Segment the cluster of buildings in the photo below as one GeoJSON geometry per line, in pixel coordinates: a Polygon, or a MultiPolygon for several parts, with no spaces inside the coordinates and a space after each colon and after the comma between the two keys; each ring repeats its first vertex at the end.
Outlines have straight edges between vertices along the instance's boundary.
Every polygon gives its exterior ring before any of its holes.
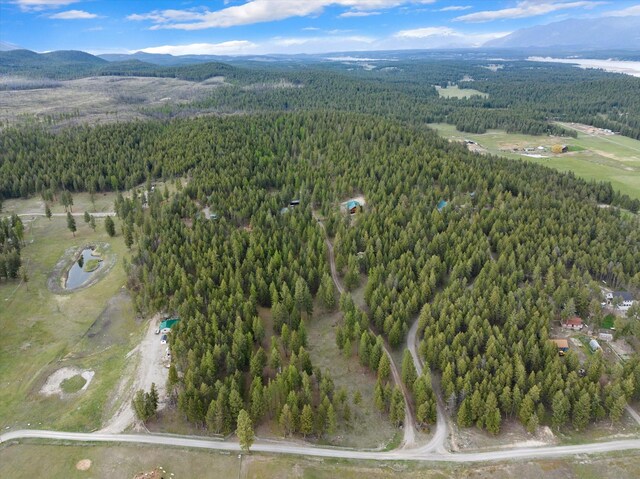
{"type": "Polygon", "coordinates": [[[605,297],[606,297],[606,305],[617,308],[620,311],[625,312],[632,307],[635,302],[631,293],[618,291],[613,292],[608,292],[605,297]]]}

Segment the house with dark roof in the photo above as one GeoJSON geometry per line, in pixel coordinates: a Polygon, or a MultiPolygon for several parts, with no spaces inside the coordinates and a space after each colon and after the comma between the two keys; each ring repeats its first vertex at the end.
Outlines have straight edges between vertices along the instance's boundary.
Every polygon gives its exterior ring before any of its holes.
{"type": "Polygon", "coordinates": [[[614,292],[610,292],[606,294],[606,301],[608,305],[612,306],[616,306],[621,311],[626,311],[633,305],[635,301],[633,297],[629,292],[616,291],[614,292]]]}

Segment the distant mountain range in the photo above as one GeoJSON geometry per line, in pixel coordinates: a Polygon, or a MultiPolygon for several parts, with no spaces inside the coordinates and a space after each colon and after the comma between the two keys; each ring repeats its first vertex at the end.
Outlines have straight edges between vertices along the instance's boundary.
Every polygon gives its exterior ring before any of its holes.
{"type": "Polygon", "coordinates": [[[613,58],[631,60],[640,60],[640,16],[626,17],[604,17],[588,19],[572,19],[518,30],[504,37],[487,42],[479,49],[463,49],[417,50],[370,52],[348,52],[307,55],[303,54],[242,56],[198,55],[175,56],[166,54],[152,54],[141,52],[129,54],[106,54],[98,56],[79,51],[57,51],[45,53],[37,53],[6,42],[0,42],[0,74],[59,79],[66,79],[94,75],[118,75],[163,76],[197,80],[205,79],[216,75],[239,78],[245,75],[239,67],[255,65],[260,62],[295,62],[299,64],[345,59],[372,58],[381,60],[452,59],[479,59],[497,55],[504,58],[521,59],[531,55],[546,56],[594,58],[613,58]]]}
{"type": "Polygon", "coordinates": [[[589,19],[571,19],[544,25],[539,25],[515,31],[507,36],[492,40],[484,44],[483,47],[494,48],[522,49],[531,48],[571,48],[575,50],[640,50],[640,15],[630,17],[604,17],[589,19]]]}

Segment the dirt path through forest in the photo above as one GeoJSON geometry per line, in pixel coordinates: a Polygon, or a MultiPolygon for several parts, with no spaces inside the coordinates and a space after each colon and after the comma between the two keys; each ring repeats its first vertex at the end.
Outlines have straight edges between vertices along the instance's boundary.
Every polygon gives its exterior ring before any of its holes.
{"type": "MultiPolygon", "coordinates": [[[[395,384],[399,386],[403,393],[405,401],[405,411],[404,428],[403,447],[407,448],[415,446],[415,438],[416,434],[415,423],[413,412],[408,399],[408,392],[403,384],[396,364],[385,342],[383,345],[384,350],[390,360],[390,368],[395,384]]],[[[335,258],[333,245],[329,239],[324,225],[314,211],[313,216],[315,218],[325,234],[325,242],[328,248],[330,268],[333,281],[340,294],[344,294],[345,290],[338,275],[337,269],[335,263],[335,258]]],[[[370,329],[371,333],[375,333],[370,329]]]]}

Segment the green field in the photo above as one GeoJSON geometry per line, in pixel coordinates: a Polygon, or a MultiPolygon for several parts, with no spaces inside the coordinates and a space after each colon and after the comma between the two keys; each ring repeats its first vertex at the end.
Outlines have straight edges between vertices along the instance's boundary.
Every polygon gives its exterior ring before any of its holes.
{"type": "MultiPolygon", "coordinates": [[[[126,353],[134,347],[140,332],[128,294],[122,289],[126,281],[122,258],[129,254],[120,236],[111,238],[106,234],[102,219],[96,219],[97,227],[95,233],[86,222],[80,222],[74,238],[67,228],[65,218],[24,217],[26,246],[22,249],[22,259],[28,274],[28,282],[0,281],[0,407],[0,428],[53,428],[88,431],[99,428],[110,411],[112,392],[121,376],[126,353]],[[54,294],[48,289],[47,281],[54,267],[67,249],[97,242],[110,243],[104,259],[115,257],[116,265],[94,285],[69,294],[54,294]],[[64,366],[96,372],[86,391],[68,396],[53,395],[45,396],[39,392],[50,374],[64,366]]],[[[63,391],[71,392],[83,386],[78,384],[64,383],[63,391]]]]}
{"type": "Polygon", "coordinates": [[[95,478],[133,478],[136,474],[162,468],[162,477],[175,479],[188,478],[241,478],[265,479],[269,478],[352,479],[365,477],[371,479],[418,478],[427,479],[480,478],[504,479],[508,478],[535,479],[550,477],[561,479],[599,479],[614,478],[618,479],[637,478],[640,471],[640,456],[634,453],[604,455],[534,461],[495,462],[488,464],[472,464],[424,463],[393,461],[353,461],[251,453],[241,455],[215,451],[135,445],[58,445],[31,441],[26,443],[0,446],[0,477],[15,479],[44,477],[52,479],[95,478]],[[92,461],[88,470],[81,471],[76,468],[80,460],[92,461]]]}
{"type": "Polygon", "coordinates": [[[483,134],[476,134],[457,131],[454,125],[440,124],[428,125],[447,138],[460,141],[467,139],[477,142],[481,150],[508,158],[529,161],[554,168],[560,171],[572,171],[578,176],[588,180],[609,181],[615,189],[634,198],[640,198],[640,141],[620,136],[592,136],[579,132],[577,138],[562,138],[550,136],[537,136],[507,133],[499,130],[491,130],[483,134]],[[548,158],[535,158],[524,156],[522,151],[518,153],[511,151],[515,148],[536,148],[544,145],[545,151],[534,150],[531,154],[539,154],[548,158]],[[554,155],[549,150],[551,146],[560,143],[569,145],[569,153],[554,155]]]}
{"type": "Polygon", "coordinates": [[[479,96],[483,98],[487,98],[488,94],[481,92],[477,90],[465,88],[466,89],[462,89],[455,85],[450,85],[445,88],[443,88],[436,86],[439,96],[445,98],[456,98],[460,99],[465,98],[469,98],[473,96],[479,96]]]}

